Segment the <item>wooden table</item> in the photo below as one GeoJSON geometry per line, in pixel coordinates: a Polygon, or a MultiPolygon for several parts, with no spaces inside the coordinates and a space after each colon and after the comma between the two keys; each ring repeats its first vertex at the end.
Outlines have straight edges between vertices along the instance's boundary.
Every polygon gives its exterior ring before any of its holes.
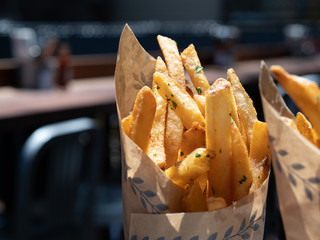
{"type": "Polygon", "coordinates": [[[85,79],[71,82],[66,89],[38,90],[17,89],[10,87],[0,87],[0,129],[5,130],[9,128],[27,125],[38,125],[42,120],[44,123],[57,119],[55,120],[65,119],[91,113],[102,111],[109,111],[111,107],[115,111],[115,90],[113,77],[103,77],[99,78],[85,79]]]}
{"type": "MultiPolygon", "coordinates": [[[[17,127],[17,124],[25,125],[26,124],[38,124],[46,118],[59,120],[99,110],[104,111],[109,110],[111,105],[115,111],[115,93],[114,80],[113,76],[106,77],[90,78],[72,81],[67,89],[37,90],[32,90],[18,89],[10,87],[0,87],[0,129],[6,129],[11,126],[17,127]]],[[[245,86],[254,84],[257,88],[260,69],[260,60],[251,60],[247,61],[239,61],[234,63],[229,66],[217,66],[213,65],[205,66],[205,73],[210,83],[218,78],[222,77],[226,78],[227,69],[232,66],[242,82],[245,86]]],[[[274,64],[282,65],[288,72],[300,75],[314,73],[320,73],[320,55],[307,57],[288,57],[269,59],[264,60],[270,66],[274,64]]]]}

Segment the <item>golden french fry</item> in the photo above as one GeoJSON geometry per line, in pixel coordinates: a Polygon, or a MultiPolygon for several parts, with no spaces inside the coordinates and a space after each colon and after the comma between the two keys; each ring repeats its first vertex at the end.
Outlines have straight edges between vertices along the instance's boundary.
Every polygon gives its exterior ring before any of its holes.
{"type": "Polygon", "coordinates": [[[227,204],[225,200],[221,197],[214,197],[212,196],[207,198],[207,205],[208,211],[212,211],[221,209],[227,207],[227,204]]]}
{"type": "Polygon", "coordinates": [[[176,42],[170,38],[159,35],[158,34],[157,39],[160,47],[166,62],[169,74],[169,76],[179,83],[184,90],[185,86],[185,79],[184,70],[181,59],[176,42]]]}
{"type": "Polygon", "coordinates": [[[163,73],[168,75],[168,73],[169,75],[168,70],[165,63],[160,56],[158,56],[156,62],[155,72],[158,72],[163,73]]]}
{"type": "Polygon", "coordinates": [[[305,116],[300,112],[298,112],[296,116],[296,122],[298,131],[309,141],[312,143],[316,143],[314,141],[314,136],[311,123],[307,120],[305,116]]]}
{"type": "Polygon", "coordinates": [[[206,102],[205,98],[206,99],[204,95],[197,95],[197,94],[193,96],[194,99],[200,111],[203,116],[204,118],[205,116],[205,100],[206,102]]]}
{"type": "Polygon", "coordinates": [[[317,84],[305,78],[290,74],[284,70],[281,66],[271,66],[270,70],[274,73],[278,81],[290,96],[298,107],[306,116],[311,123],[318,135],[320,135],[320,92],[319,88],[317,84]]]}
{"type": "Polygon", "coordinates": [[[148,144],[153,121],[156,109],[156,101],[154,96],[150,88],[146,86],[144,86],[137,95],[132,113],[132,121],[130,127],[129,133],[129,137],[145,152],[148,144]]]}
{"type": "Polygon", "coordinates": [[[182,121],[172,109],[167,107],[166,127],[165,128],[165,142],[166,164],[166,168],[168,168],[175,164],[178,158],[179,147],[181,146],[182,140],[183,131],[184,129],[182,121]]]}
{"type": "Polygon", "coordinates": [[[186,212],[196,212],[207,211],[207,205],[206,198],[205,194],[202,189],[201,183],[203,179],[201,175],[200,177],[195,180],[190,186],[186,193],[186,195],[182,200],[183,207],[186,212]]]}
{"type": "Polygon", "coordinates": [[[154,73],[153,78],[157,85],[159,94],[167,101],[169,106],[172,108],[182,121],[184,126],[188,129],[192,127],[193,122],[198,122],[202,126],[204,126],[204,119],[197,105],[187,92],[177,83],[171,78],[164,74],[160,73],[154,73]]]}
{"type": "Polygon", "coordinates": [[[131,121],[132,123],[132,116],[131,114],[127,116],[128,117],[123,118],[121,122],[122,124],[122,128],[124,133],[129,136],[131,121]]]}
{"type": "Polygon", "coordinates": [[[211,167],[209,174],[209,189],[214,197],[223,197],[228,205],[230,205],[232,201],[232,160],[231,131],[232,116],[230,114],[232,110],[232,100],[233,98],[231,84],[227,80],[220,78],[214,82],[212,86],[207,90],[206,97],[206,143],[207,149],[214,151],[216,155],[211,167]]]}
{"type": "Polygon", "coordinates": [[[177,185],[183,188],[189,183],[190,183],[195,179],[209,171],[211,163],[214,157],[214,153],[206,148],[198,148],[191,153],[184,159],[176,163],[176,164],[165,170],[165,172],[170,179],[177,185]]]}
{"type": "Polygon", "coordinates": [[[246,144],[248,149],[249,151],[250,149],[250,144],[252,137],[253,125],[254,123],[257,119],[257,114],[252,101],[248,94],[247,94],[235,72],[231,67],[227,72],[228,79],[232,85],[233,93],[236,103],[240,121],[242,124],[244,128],[247,138],[248,143],[246,144]]]}
{"type": "Polygon", "coordinates": [[[198,176],[197,180],[201,189],[201,192],[206,195],[208,182],[208,173],[206,173],[202,174],[199,178],[198,176]]]}
{"type": "Polygon", "coordinates": [[[203,68],[198,57],[197,53],[193,44],[190,44],[181,54],[181,56],[182,62],[190,77],[193,83],[193,84],[199,95],[204,95],[207,90],[210,86],[205,75],[204,76],[203,68]]]}
{"type": "Polygon", "coordinates": [[[252,175],[252,184],[250,190],[252,192],[260,187],[261,185],[268,176],[269,171],[270,159],[269,139],[268,138],[267,124],[263,122],[257,120],[254,124],[251,143],[250,148],[250,159],[252,175]]]}
{"type": "MultiPolygon", "coordinates": [[[[164,143],[165,130],[165,126],[166,120],[165,122],[167,108],[167,104],[157,91],[157,85],[153,82],[152,90],[154,95],[156,99],[157,106],[150,134],[150,139],[146,153],[161,169],[165,169],[166,165],[165,142],[164,143]]],[[[156,63],[156,72],[162,72],[168,74],[165,64],[162,59],[158,56],[156,63]]]]}
{"type": "MultiPolygon", "coordinates": [[[[181,143],[183,131],[183,124],[181,120],[171,108],[167,108],[165,139],[166,167],[172,166],[177,160],[179,147],[181,143]]],[[[169,76],[173,78],[184,90],[185,88],[185,78],[183,66],[181,61],[181,57],[178,50],[176,42],[169,38],[159,35],[158,34],[157,38],[159,45],[161,49],[167,65],[169,76]]]]}
{"type": "Polygon", "coordinates": [[[232,131],[232,157],[233,179],[232,177],[233,183],[233,190],[234,188],[233,196],[233,201],[237,201],[248,194],[252,183],[252,177],[251,166],[246,145],[244,141],[238,128],[234,122],[231,129],[232,131]]]}
{"type": "Polygon", "coordinates": [[[204,148],[205,146],[205,129],[200,125],[196,122],[195,121],[190,129],[189,129],[183,134],[182,141],[179,151],[178,157],[178,161],[180,161],[197,148],[204,148]]]}

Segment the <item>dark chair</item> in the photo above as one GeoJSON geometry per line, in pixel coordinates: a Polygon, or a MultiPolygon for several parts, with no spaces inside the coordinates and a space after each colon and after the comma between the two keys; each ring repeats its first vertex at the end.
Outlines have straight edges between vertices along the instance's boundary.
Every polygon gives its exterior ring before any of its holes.
{"type": "Polygon", "coordinates": [[[81,118],[48,125],[40,128],[33,133],[27,140],[23,146],[17,174],[16,211],[13,229],[16,239],[92,239],[93,226],[92,215],[95,183],[99,162],[101,150],[101,135],[98,127],[94,120],[87,118],[81,118]]]}

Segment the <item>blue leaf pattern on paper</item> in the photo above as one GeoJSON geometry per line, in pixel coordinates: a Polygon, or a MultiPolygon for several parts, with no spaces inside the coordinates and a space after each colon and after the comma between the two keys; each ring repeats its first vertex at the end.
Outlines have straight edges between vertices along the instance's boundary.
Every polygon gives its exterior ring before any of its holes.
{"type": "Polygon", "coordinates": [[[134,183],[139,184],[144,183],[144,182],[141,178],[137,177],[135,177],[132,179],[134,183]]]}
{"type": "Polygon", "coordinates": [[[156,193],[152,192],[154,191],[148,190],[146,191],[144,191],[144,193],[147,197],[151,198],[156,196],[156,193]]]}
{"type": "Polygon", "coordinates": [[[254,224],[252,227],[253,230],[256,231],[259,229],[259,224],[254,224]]]}
{"type": "Polygon", "coordinates": [[[276,164],[277,168],[280,173],[282,172],[282,168],[280,163],[278,159],[276,159],[276,164]]]}
{"type": "Polygon", "coordinates": [[[199,236],[195,236],[190,239],[191,240],[199,240],[199,236]]]}
{"type": "Polygon", "coordinates": [[[130,185],[131,189],[135,196],[136,194],[137,196],[136,191],[137,190],[135,190],[133,185],[131,183],[130,185]]]}
{"type": "Polygon", "coordinates": [[[296,182],[296,181],[292,174],[290,173],[289,172],[288,177],[290,182],[295,186],[297,185],[296,182]]]}
{"type": "Polygon", "coordinates": [[[252,215],[250,218],[250,224],[254,222],[255,219],[257,214],[257,209],[252,215]]]}
{"type": "Polygon", "coordinates": [[[280,156],[284,156],[288,155],[288,152],[285,150],[282,149],[278,151],[278,153],[280,156]]]}
{"type": "Polygon", "coordinates": [[[209,236],[208,240],[216,240],[217,238],[218,233],[216,232],[217,233],[213,233],[213,234],[209,236]]]}
{"type": "Polygon", "coordinates": [[[248,239],[252,236],[250,234],[246,232],[247,233],[245,233],[241,235],[240,235],[242,239],[248,239]]]}
{"type": "Polygon", "coordinates": [[[305,191],[306,195],[311,202],[313,199],[313,195],[309,188],[306,186],[305,187],[305,191]]]}
{"type": "Polygon", "coordinates": [[[270,135],[269,138],[270,143],[271,142],[275,141],[276,138],[270,135]]]}
{"type": "Polygon", "coordinates": [[[158,210],[163,211],[164,211],[168,210],[168,206],[164,204],[157,204],[156,207],[158,210]]]}
{"type": "Polygon", "coordinates": [[[239,231],[242,231],[244,229],[245,225],[246,220],[245,222],[246,219],[244,218],[240,226],[239,231]]]}
{"type": "Polygon", "coordinates": [[[314,184],[320,184],[320,178],[316,177],[311,177],[313,178],[309,178],[308,181],[314,184]]]}
{"type": "Polygon", "coordinates": [[[141,205],[142,204],[145,210],[146,209],[147,211],[147,206],[145,201],[142,196],[141,198],[140,196],[141,205]]]}
{"type": "Polygon", "coordinates": [[[230,236],[233,230],[233,226],[232,226],[228,229],[227,229],[226,233],[225,231],[224,239],[230,236]]]}
{"type": "Polygon", "coordinates": [[[176,237],[172,240],[182,240],[182,237],[180,236],[176,237]]]}
{"type": "MultiPolygon", "coordinates": [[[[261,214],[258,218],[257,215],[257,210],[254,212],[250,218],[249,224],[246,226],[246,221],[245,217],[242,221],[238,231],[232,235],[231,235],[233,231],[234,227],[234,226],[229,227],[226,231],[222,240],[227,240],[236,238],[237,240],[240,236],[241,239],[248,239],[251,237],[251,233],[259,229],[260,224],[264,225],[266,209],[266,203],[265,203],[261,214]]],[[[217,240],[218,236],[218,232],[215,232],[210,235],[207,240],[217,240]]],[[[199,240],[199,236],[198,235],[190,238],[190,240],[199,240]]],[[[174,238],[172,239],[174,240],[182,240],[182,236],[178,236],[174,238]]],[[[137,240],[137,236],[133,235],[130,240],[137,240]]],[[[161,237],[157,238],[157,240],[165,240],[165,237],[161,236],[161,237]]],[[[147,236],[143,239],[148,239],[147,236]]]]}
{"type": "MultiPolygon", "coordinates": [[[[304,168],[305,170],[305,166],[301,163],[299,163],[287,164],[286,161],[281,161],[276,157],[278,156],[273,156],[278,170],[281,173],[283,173],[282,168],[286,169],[288,173],[288,178],[290,182],[294,187],[298,187],[298,181],[302,183],[304,187],[304,191],[307,198],[311,201],[313,201],[314,197],[313,198],[314,194],[319,195],[320,195],[320,190],[314,185],[316,184],[320,184],[320,178],[318,177],[313,177],[305,178],[303,173],[301,173],[304,168]]],[[[277,152],[280,156],[285,158],[290,157],[289,153],[285,150],[282,149],[277,152]]]]}
{"type": "Polygon", "coordinates": [[[304,167],[303,165],[299,163],[294,163],[296,164],[292,164],[291,167],[296,170],[300,170],[305,168],[304,167]]]}
{"type": "Polygon", "coordinates": [[[142,190],[141,191],[140,186],[142,186],[144,182],[143,179],[142,179],[138,177],[133,177],[135,178],[128,178],[129,182],[131,188],[133,193],[137,196],[139,193],[140,197],[140,201],[144,209],[148,211],[149,209],[152,214],[158,214],[162,212],[160,211],[164,211],[168,210],[168,206],[164,204],[153,204],[150,199],[154,198],[156,195],[153,191],[149,190],[142,190]]]}

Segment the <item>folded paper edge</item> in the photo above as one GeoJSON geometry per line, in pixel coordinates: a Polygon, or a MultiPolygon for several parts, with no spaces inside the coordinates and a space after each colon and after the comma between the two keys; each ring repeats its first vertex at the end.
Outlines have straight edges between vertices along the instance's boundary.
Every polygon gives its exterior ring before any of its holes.
{"type": "MultiPolygon", "coordinates": [[[[165,218],[178,218],[182,222],[184,217],[196,219],[203,215],[203,214],[208,215],[219,216],[227,214],[231,212],[237,208],[247,208],[251,204],[252,204],[256,196],[263,196],[263,198],[259,197],[259,199],[256,204],[260,206],[262,205],[260,216],[263,219],[261,228],[262,227],[264,230],[265,224],[267,197],[268,188],[269,182],[270,172],[269,170],[269,175],[260,188],[251,193],[237,202],[225,208],[217,210],[210,212],[211,211],[201,212],[188,212],[170,213],[160,214],[159,219],[157,217],[158,215],[138,213],[132,213],[131,215],[130,226],[135,225],[132,222],[141,217],[143,218],[147,217],[147,219],[154,219],[151,221],[155,221],[156,217],[159,220],[156,221],[161,221],[165,218]],[[263,201],[259,204],[259,200],[263,201]]],[[[251,210],[251,213],[249,219],[252,219],[256,217],[257,211],[258,208],[251,210]]],[[[135,237],[135,231],[130,227],[129,232],[129,236],[135,237]]],[[[248,223],[250,222],[245,221],[246,217],[242,221],[241,225],[244,229],[244,222],[248,223]]],[[[185,237],[182,235],[182,240],[185,237]]],[[[216,234],[220,233],[219,230],[216,234]]],[[[261,239],[259,238],[253,238],[256,239],[261,239]]]]}
{"type": "Polygon", "coordinates": [[[293,114],[290,110],[285,103],[284,99],[283,99],[278,90],[271,75],[268,67],[264,61],[262,59],[260,67],[259,84],[259,88],[261,96],[261,98],[263,98],[282,116],[284,116],[292,119],[296,119],[295,118],[293,114]]]}

